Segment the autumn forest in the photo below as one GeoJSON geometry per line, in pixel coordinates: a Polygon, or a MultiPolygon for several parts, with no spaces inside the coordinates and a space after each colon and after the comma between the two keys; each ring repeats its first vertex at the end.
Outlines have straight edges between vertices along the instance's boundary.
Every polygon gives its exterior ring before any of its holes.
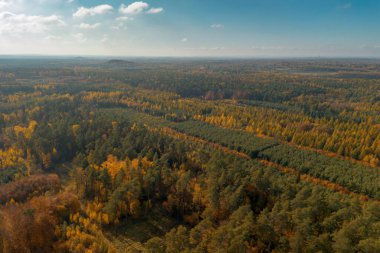
{"type": "Polygon", "coordinates": [[[367,59],[270,59],[262,60],[153,58],[120,59],[96,58],[0,58],[0,253],[77,253],[160,252],[164,253],[199,252],[263,253],[268,252],[361,252],[371,253],[380,252],[380,61],[367,59]]]}

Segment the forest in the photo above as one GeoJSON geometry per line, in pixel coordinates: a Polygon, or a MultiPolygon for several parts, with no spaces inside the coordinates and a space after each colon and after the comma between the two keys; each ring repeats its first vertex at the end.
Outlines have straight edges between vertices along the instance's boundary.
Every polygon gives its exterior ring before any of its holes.
{"type": "Polygon", "coordinates": [[[188,253],[229,252],[234,253],[305,252],[380,253],[380,78],[380,61],[355,59],[269,59],[255,60],[229,59],[131,58],[125,59],[91,58],[0,58],[0,253],[90,253],[149,252],[188,253]]]}

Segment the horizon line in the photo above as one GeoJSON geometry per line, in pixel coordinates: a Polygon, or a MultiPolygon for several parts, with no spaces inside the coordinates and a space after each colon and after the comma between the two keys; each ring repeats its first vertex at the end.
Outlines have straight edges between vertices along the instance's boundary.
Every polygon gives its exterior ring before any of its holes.
{"type": "Polygon", "coordinates": [[[195,56],[197,55],[192,56],[182,55],[184,56],[153,55],[149,56],[137,55],[106,55],[86,54],[80,55],[82,54],[0,54],[0,59],[9,58],[20,58],[24,57],[29,58],[88,58],[130,58],[153,59],[165,58],[168,59],[236,59],[247,60],[270,59],[363,59],[380,60],[380,56],[349,56],[351,55],[343,56],[227,56],[195,56]]]}

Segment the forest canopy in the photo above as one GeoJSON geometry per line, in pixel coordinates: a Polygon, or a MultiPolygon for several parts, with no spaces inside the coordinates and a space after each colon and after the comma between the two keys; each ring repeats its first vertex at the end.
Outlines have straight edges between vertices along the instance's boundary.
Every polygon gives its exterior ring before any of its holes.
{"type": "Polygon", "coordinates": [[[322,59],[277,60],[133,59],[31,59],[0,60],[0,252],[9,253],[92,252],[96,253],[131,252],[380,252],[380,80],[376,76],[380,74],[380,60],[322,59]]]}

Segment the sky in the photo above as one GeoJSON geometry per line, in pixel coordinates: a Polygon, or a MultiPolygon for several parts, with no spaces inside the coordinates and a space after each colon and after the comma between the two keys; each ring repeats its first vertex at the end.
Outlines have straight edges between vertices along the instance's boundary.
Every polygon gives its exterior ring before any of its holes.
{"type": "Polygon", "coordinates": [[[156,0],[131,1],[122,0],[0,0],[0,55],[31,55],[132,56],[199,57],[380,57],[380,0],[374,0],[156,0]]]}

